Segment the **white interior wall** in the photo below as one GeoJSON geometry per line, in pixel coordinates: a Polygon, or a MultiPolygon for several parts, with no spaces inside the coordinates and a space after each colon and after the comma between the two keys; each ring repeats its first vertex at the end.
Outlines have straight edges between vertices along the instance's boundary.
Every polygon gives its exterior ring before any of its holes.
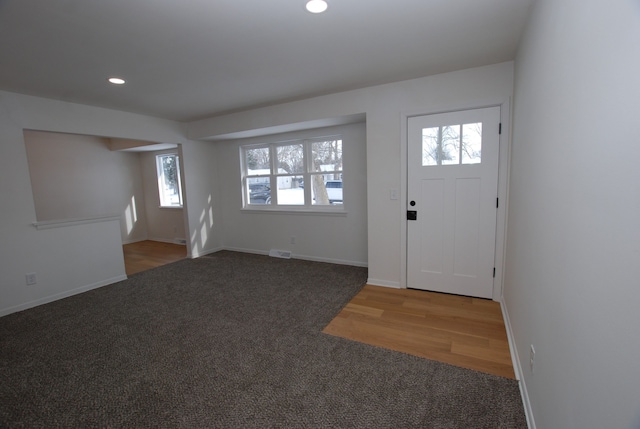
{"type": "Polygon", "coordinates": [[[188,246],[187,250],[188,255],[195,258],[222,249],[224,226],[221,212],[223,204],[221,197],[220,184],[224,179],[218,172],[218,146],[209,142],[187,141],[181,145],[182,162],[184,215],[185,224],[189,226],[187,241],[188,246]]]}
{"type": "Polygon", "coordinates": [[[395,287],[401,287],[401,270],[405,269],[401,256],[401,226],[405,219],[405,208],[400,206],[402,199],[390,200],[390,189],[400,190],[402,181],[406,180],[401,173],[401,118],[404,113],[410,112],[414,113],[461,109],[509,101],[513,87],[513,64],[509,62],[490,66],[465,70],[406,81],[340,93],[197,121],[188,125],[188,138],[197,139],[213,138],[282,126],[289,124],[316,123],[319,119],[355,115],[366,113],[367,157],[367,253],[370,283],[395,287]]]}
{"type": "MultiPolygon", "coordinates": [[[[184,141],[184,126],[174,122],[145,116],[21,95],[0,91],[0,145],[4,152],[0,160],[0,194],[3,200],[0,209],[0,315],[9,313],[124,278],[124,269],[119,224],[118,220],[87,224],[80,224],[38,231],[31,223],[37,221],[23,134],[25,129],[171,143],[185,143],[190,161],[208,157],[207,147],[202,144],[184,141]],[[37,274],[37,285],[26,286],[25,274],[32,272],[37,274]]],[[[196,191],[189,193],[189,199],[196,208],[204,207],[211,193],[195,186],[196,191]]],[[[206,180],[209,174],[203,163],[193,162],[189,174],[206,180]]],[[[211,238],[218,233],[206,226],[198,230],[198,234],[206,233],[211,238]]]]}
{"type": "Polygon", "coordinates": [[[295,257],[299,258],[354,265],[367,266],[366,156],[366,132],[364,122],[349,125],[301,131],[256,138],[212,143],[218,146],[218,159],[220,183],[223,199],[224,247],[236,250],[266,254],[272,248],[291,251],[295,257]],[[240,158],[240,146],[246,144],[270,143],[298,139],[319,137],[340,134],[343,141],[345,214],[319,214],[315,213],[293,214],[259,212],[242,209],[240,158]],[[295,244],[291,244],[291,237],[295,237],[295,244]]]}
{"type": "Polygon", "coordinates": [[[100,137],[26,130],[24,134],[37,220],[45,221],[119,215],[122,243],[145,240],[147,233],[142,175],[140,169],[140,159],[137,153],[109,151],[109,139],[100,137]]]}
{"type": "Polygon", "coordinates": [[[638,339],[640,287],[640,180],[638,133],[637,129],[640,93],[640,6],[638,1],[560,0],[536,0],[516,61],[513,140],[505,292],[505,298],[525,383],[537,428],[640,428],[640,343],[638,339]],[[534,373],[529,369],[529,348],[532,343],[536,351],[534,373]]]}
{"type": "MultiPolygon", "coordinates": [[[[185,240],[186,236],[184,218],[184,208],[174,208],[160,207],[160,201],[158,189],[158,182],[156,156],[160,154],[171,153],[178,153],[178,148],[169,150],[148,152],[143,152],[139,153],[144,185],[144,199],[147,228],[147,239],[156,241],[176,243],[180,240],[185,240]]],[[[184,183],[182,187],[184,193],[184,183]]]]}

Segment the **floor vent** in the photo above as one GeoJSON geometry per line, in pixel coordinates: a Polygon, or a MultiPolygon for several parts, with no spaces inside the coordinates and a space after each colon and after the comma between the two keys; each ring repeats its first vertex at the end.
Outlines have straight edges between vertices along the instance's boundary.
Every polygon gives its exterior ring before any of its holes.
{"type": "Polygon", "coordinates": [[[271,249],[268,256],[280,258],[289,259],[291,258],[291,251],[272,249],[271,249]]]}

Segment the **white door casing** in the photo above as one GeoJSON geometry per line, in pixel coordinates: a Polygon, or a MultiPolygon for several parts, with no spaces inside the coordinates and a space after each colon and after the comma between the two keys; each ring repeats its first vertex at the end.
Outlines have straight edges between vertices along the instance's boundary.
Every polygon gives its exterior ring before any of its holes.
{"type": "Polygon", "coordinates": [[[485,108],[419,116],[408,118],[407,212],[415,212],[416,220],[407,220],[407,287],[492,299],[493,290],[498,182],[500,107],[485,108]]]}

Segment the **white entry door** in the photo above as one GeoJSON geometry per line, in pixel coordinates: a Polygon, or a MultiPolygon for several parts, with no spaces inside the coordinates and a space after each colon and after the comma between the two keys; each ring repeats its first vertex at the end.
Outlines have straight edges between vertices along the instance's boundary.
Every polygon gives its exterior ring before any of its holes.
{"type": "Polygon", "coordinates": [[[407,287],[413,288],[492,299],[494,273],[499,147],[500,107],[487,108],[413,117],[408,120],[408,134],[407,287]]]}

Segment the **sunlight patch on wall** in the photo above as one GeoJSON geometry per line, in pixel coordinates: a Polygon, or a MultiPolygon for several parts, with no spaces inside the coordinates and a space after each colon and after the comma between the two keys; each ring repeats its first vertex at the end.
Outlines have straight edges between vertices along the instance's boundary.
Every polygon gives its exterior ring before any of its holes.
{"type": "Polygon", "coordinates": [[[209,208],[208,213],[209,211],[209,227],[212,228],[213,228],[213,211],[211,202],[212,198],[211,195],[209,195],[208,200],[208,204],[209,208]]]}
{"type": "Polygon", "coordinates": [[[214,222],[212,202],[212,196],[209,194],[207,201],[207,207],[203,209],[199,218],[199,224],[200,226],[199,231],[194,229],[194,233],[191,236],[192,254],[199,254],[198,249],[202,250],[207,249],[208,242],[210,233],[213,228],[214,222]]]}
{"type": "Polygon", "coordinates": [[[129,234],[133,231],[134,227],[138,220],[135,196],[131,196],[131,202],[127,206],[125,210],[125,218],[127,229],[127,233],[129,234]]]}

